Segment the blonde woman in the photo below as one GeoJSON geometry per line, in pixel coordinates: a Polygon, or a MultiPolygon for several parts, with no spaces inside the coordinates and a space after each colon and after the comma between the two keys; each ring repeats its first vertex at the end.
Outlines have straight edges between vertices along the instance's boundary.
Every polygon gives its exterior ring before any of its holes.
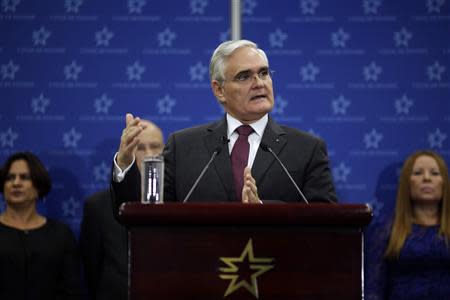
{"type": "Polygon", "coordinates": [[[411,300],[418,299],[437,300],[450,299],[450,252],[449,248],[450,232],[450,194],[448,169],[443,158],[433,151],[418,151],[409,156],[403,166],[400,177],[393,220],[385,223],[374,224],[368,232],[366,241],[365,299],[372,300],[411,300]]]}

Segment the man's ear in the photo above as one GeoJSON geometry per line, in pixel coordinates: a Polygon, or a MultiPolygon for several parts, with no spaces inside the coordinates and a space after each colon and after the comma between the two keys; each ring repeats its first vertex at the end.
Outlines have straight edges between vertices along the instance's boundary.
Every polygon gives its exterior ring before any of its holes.
{"type": "Polygon", "coordinates": [[[221,104],[225,103],[226,102],[224,94],[223,85],[222,87],[221,83],[216,80],[213,80],[211,83],[211,87],[215,96],[221,104]]]}

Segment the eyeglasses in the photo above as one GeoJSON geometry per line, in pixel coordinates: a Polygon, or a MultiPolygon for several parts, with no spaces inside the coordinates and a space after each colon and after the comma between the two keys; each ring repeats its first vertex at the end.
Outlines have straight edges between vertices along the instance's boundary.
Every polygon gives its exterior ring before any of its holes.
{"type": "MultiPolygon", "coordinates": [[[[252,82],[252,81],[256,74],[257,76],[260,80],[265,81],[273,77],[273,75],[274,71],[267,68],[268,69],[263,69],[256,73],[251,71],[244,71],[237,74],[233,79],[232,79],[228,81],[233,81],[239,83],[246,84],[252,82]]],[[[229,80],[223,80],[225,81],[223,82],[227,81],[229,80]]]]}

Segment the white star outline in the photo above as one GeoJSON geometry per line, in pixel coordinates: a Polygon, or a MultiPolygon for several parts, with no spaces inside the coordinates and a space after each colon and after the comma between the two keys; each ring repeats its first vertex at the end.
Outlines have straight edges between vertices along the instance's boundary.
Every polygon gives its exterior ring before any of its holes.
{"type": "Polygon", "coordinates": [[[440,13],[441,7],[445,4],[445,0],[427,0],[426,4],[427,6],[427,12],[430,13],[437,12],[435,13],[440,13]]]}
{"type": "Polygon", "coordinates": [[[158,111],[159,114],[170,114],[172,113],[172,109],[176,104],[176,100],[172,98],[171,98],[169,94],[167,94],[162,98],[158,99],[157,103],[158,111]]]}
{"type": "Polygon", "coordinates": [[[72,61],[71,64],[67,65],[64,67],[64,71],[65,79],[68,80],[72,80],[77,81],[78,79],[78,75],[83,71],[83,67],[80,65],[78,65],[76,61],[72,61]]]}
{"type": "Polygon", "coordinates": [[[172,46],[172,42],[177,38],[177,34],[175,32],[171,31],[169,27],[168,27],[163,31],[158,33],[158,37],[159,47],[163,47],[165,46],[170,47],[172,46]]]}
{"type": "Polygon", "coordinates": [[[36,98],[32,98],[31,105],[32,110],[34,114],[40,113],[45,114],[47,108],[50,103],[50,99],[44,97],[43,93],[42,93],[36,98]]]}
{"type": "Polygon", "coordinates": [[[364,141],[366,149],[375,148],[373,149],[378,149],[380,141],[383,139],[383,135],[382,134],[377,132],[376,129],[371,129],[373,130],[369,133],[366,133],[364,136],[364,141]]]}
{"type": "Polygon", "coordinates": [[[446,70],[445,66],[443,66],[437,61],[435,61],[434,64],[428,66],[427,69],[427,75],[429,80],[432,81],[432,80],[441,81],[442,78],[441,77],[442,75],[446,70]]]}
{"type": "Polygon", "coordinates": [[[347,108],[350,106],[351,102],[342,95],[339,95],[339,97],[335,99],[332,100],[332,106],[333,114],[337,115],[339,114],[346,115],[347,111],[347,108]]]}
{"type": "Polygon", "coordinates": [[[331,40],[333,47],[338,48],[345,48],[346,46],[347,41],[350,39],[350,34],[346,32],[341,28],[339,28],[338,31],[332,33],[331,36],[331,40]]]}
{"type": "Polygon", "coordinates": [[[19,0],[3,0],[2,3],[3,8],[3,12],[5,12],[5,13],[9,11],[15,13],[17,5],[22,1],[19,0]]]}
{"type": "Polygon", "coordinates": [[[253,12],[257,5],[257,2],[254,0],[244,0],[244,2],[242,4],[242,15],[246,15],[251,16],[253,15],[253,12]]]}
{"type": "Polygon", "coordinates": [[[83,0],[65,0],[65,3],[66,13],[72,12],[74,13],[78,13],[79,11],[80,6],[83,4],[83,0]]]}
{"type": "Polygon", "coordinates": [[[110,170],[110,168],[103,160],[100,165],[94,166],[93,171],[95,181],[100,182],[107,182],[109,178],[110,170]]]}
{"type": "Polygon", "coordinates": [[[76,215],[76,210],[77,210],[81,207],[79,202],[75,200],[76,199],[72,196],[67,200],[62,202],[64,203],[61,204],[63,211],[63,216],[65,217],[72,216],[70,217],[75,217],[76,215]]]}
{"type": "Polygon", "coordinates": [[[15,78],[15,74],[19,71],[20,67],[19,65],[14,64],[14,63],[11,59],[8,63],[8,64],[1,65],[2,80],[9,79],[14,80],[15,78]]]}
{"type": "Polygon", "coordinates": [[[366,81],[378,81],[378,78],[379,76],[382,72],[382,68],[379,66],[373,61],[369,64],[370,65],[364,67],[363,70],[364,77],[366,81]]]}
{"type": "Polygon", "coordinates": [[[140,81],[141,79],[142,74],[146,71],[146,67],[142,65],[141,65],[139,61],[135,61],[133,65],[131,65],[127,66],[126,75],[127,73],[128,79],[129,81],[134,80],[140,81]]]}
{"type": "Polygon", "coordinates": [[[342,161],[338,166],[333,168],[332,171],[333,177],[336,183],[337,182],[347,182],[347,176],[351,174],[351,168],[344,163],[342,161]]]}
{"type": "Polygon", "coordinates": [[[19,136],[18,133],[13,131],[11,127],[10,127],[5,131],[0,133],[0,142],[3,148],[4,147],[9,146],[10,148],[14,147],[14,143],[15,141],[18,137],[19,136]]]}
{"type": "Polygon", "coordinates": [[[191,66],[189,70],[190,78],[191,81],[204,81],[206,75],[208,71],[208,69],[205,65],[200,62],[197,62],[195,65],[191,66]]]}
{"type": "Polygon", "coordinates": [[[106,94],[102,94],[100,98],[96,98],[94,102],[95,112],[97,113],[101,113],[108,114],[110,108],[113,102],[113,100],[109,98],[108,98],[106,94]]]}
{"type": "Polygon", "coordinates": [[[205,13],[205,8],[209,5],[208,0],[192,0],[190,1],[191,15],[199,14],[202,15],[205,13]]]}
{"type": "Polygon", "coordinates": [[[414,102],[410,99],[408,98],[406,94],[402,94],[404,95],[400,98],[395,100],[395,108],[396,112],[398,115],[403,114],[408,115],[410,111],[410,108],[413,106],[414,102]]]}
{"type": "Polygon", "coordinates": [[[142,12],[142,8],[147,4],[146,0],[129,0],[128,3],[128,13],[131,14],[141,14],[142,12]]]}
{"type": "Polygon", "coordinates": [[[316,78],[316,76],[320,73],[320,69],[311,62],[307,62],[309,63],[305,66],[301,67],[301,71],[300,71],[302,78],[302,79],[305,83],[307,81],[311,82],[315,82],[316,78]]]}
{"type": "Polygon", "coordinates": [[[301,10],[303,15],[314,15],[316,12],[316,10],[319,5],[319,1],[317,0],[301,0],[300,5],[301,10]]]}
{"type": "Polygon", "coordinates": [[[364,12],[366,15],[369,14],[378,14],[378,10],[382,3],[382,1],[380,0],[363,0],[363,6],[364,12]]]}
{"type": "Polygon", "coordinates": [[[34,30],[32,34],[32,38],[34,46],[40,45],[45,46],[48,38],[51,36],[51,32],[47,30],[46,29],[46,28],[42,26],[39,30],[34,30]]]}
{"type": "Polygon", "coordinates": [[[72,127],[70,131],[64,133],[63,135],[63,139],[64,147],[67,148],[76,148],[78,147],[78,143],[82,137],[82,134],[76,131],[75,128],[72,127]]]}
{"type": "Polygon", "coordinates": [[[284,45],[285,40],[287,39],[288,35],[281,30],[282,29],[277,28],[274,32],[270,33],[269,34],[269,42],[271,47],[275,47],[282,48],[284,45]]]}
{"type": "Polygon", "coordinates": [[[276,115],[280,115],[284,114],[284,110],[288,105],[290,103],[281,96],[279,94],[276,98],[272,112],[272,114],[276,115]]]}
{"type": "Polygon", "coordinates": [[[311,128],[306,132],[310,133],[310,134],[315,136],[321,138],[321,135],[312,128],[311,128]]]}
{"type": "Polygon", "coordinates": [[[443,132],[441,132],[440,128],[438,128],[433,132],[428,134],[428,141],[431,149],[432,148],[441,148],[443,147],[443,143],[447,138],[447,134],[446,134],[443,132]]]}
{"type": "Polygon", "coordinates": [[[393,38],[395,43],[396,47],[408,47],[410,39],[413,37],[413,34],[403,27],[402,27],[400,31],[394,32],[393,38]]]}
{"type": "Polygon", "coordinates": [[[114,37],[114,33],[107,28],[108,27],[103,27],[103,29],[95,33],[96,46],[109,46],[110,39],[114,37]]]}

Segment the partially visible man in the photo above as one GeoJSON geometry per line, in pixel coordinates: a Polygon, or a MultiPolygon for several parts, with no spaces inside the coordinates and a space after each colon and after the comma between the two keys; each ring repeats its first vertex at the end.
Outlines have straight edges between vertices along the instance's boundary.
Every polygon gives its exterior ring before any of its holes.
{"type": "MultiPolygon", "coordinates": [[[[171,135],[164,150],[165,168],[164,201],[183,201],[204,167],[215,152],[215,160],[187,201],[241,201],[245,203],[260,203],[266,200],[279,200],[287,202],[300,202],[304,201],[286,173],[275,159],[275,154],[286,165],[293,178],[309,201],[337,202],[336,196],[328,161],[326,146],[323,141],[307,133],[278,124],[269,116],[274,104],[274,98],[271,73],[266,55],[255,43],[245,40],[223,42],[214,52],[210,64],[210,77],[213,93],[226,112],[225,118],[212,123],[182,130],[171,135]]],[[[140,178],[138,170],[133,162],[134,139],[144,127],[138,117],[127,114],[126,124],[115,160],[112,184],[117,208],[123,202],[139,199],[140,191],[140,178]]]]}
{"type": "MultiPolygon", "coordinates": [[[[125,228],[114,219],[110,190],[108,189],[97,193],[86,199],[84,207],[84,212],[81,225],[80,242],[80,247],[84,265],[85,277],[90,299],[101,300],[124,300],[128,299],[127,292],[127,282],[128,278],[127,269],[127,232],[125,228]]],[[[134,142],[136,143],[135,152],[136,163],[138,167],[145,156],[161,155],[164,146],[162,131],[153,123],[149,121],[141,120],[141,124],[146,128],[135,137],[134,142]]]]}

